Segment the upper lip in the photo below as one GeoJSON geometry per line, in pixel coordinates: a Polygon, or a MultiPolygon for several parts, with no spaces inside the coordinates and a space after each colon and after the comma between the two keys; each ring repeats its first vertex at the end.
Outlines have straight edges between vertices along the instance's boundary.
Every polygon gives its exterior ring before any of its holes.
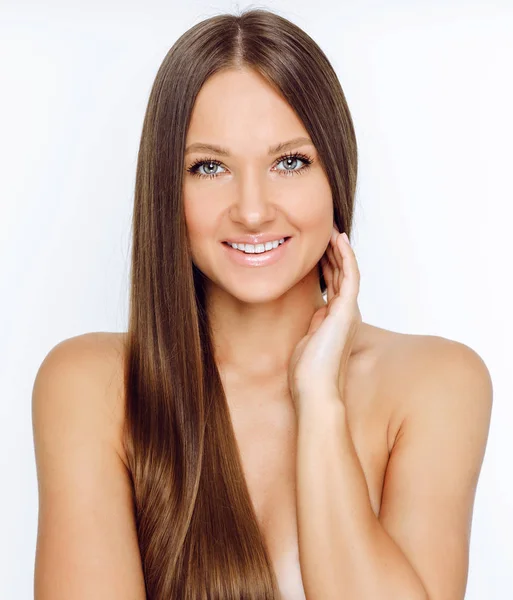
{"type": "Polygon", "coordinates": [[[245,235],[235,236],[228,239],[224,240],[224,242],[233,243],[244,243],[251,244],[255,245],[273,241],[278,240],[289,237],[288,235],[279,233],[268,233],[264,234],[250,235],[245,235]]]}

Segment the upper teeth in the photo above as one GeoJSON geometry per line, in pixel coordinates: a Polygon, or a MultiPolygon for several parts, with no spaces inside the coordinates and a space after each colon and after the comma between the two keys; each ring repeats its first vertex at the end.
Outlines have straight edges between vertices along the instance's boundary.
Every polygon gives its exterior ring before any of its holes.
{"type": "Polygon", "coordinates": [[[285,238],[281,238],[280,240],[270,241],[265,243],[253,245],[253,244],[236,243],[226,242],[235,249],[243,251],[246,253],[261,253],[272,249],[285,242],[285,238]]]}

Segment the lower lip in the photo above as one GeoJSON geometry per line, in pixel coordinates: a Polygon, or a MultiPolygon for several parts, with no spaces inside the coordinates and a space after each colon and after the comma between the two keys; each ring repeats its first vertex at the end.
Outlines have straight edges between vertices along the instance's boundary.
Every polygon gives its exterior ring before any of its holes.
{"type": "Polygon", "coordinates": [[[290,241],[293,238],[289,237],[286,241],[278,246],[278,247],[266,252],[260,253],[247,254],[244,252],[233,248],[226,243],[222,243],[222,244],[226,251],[229,258],[237,264],[245,266],[254,266],[252,267],[267,266],[276,263],[285,253],[290,241]]]}

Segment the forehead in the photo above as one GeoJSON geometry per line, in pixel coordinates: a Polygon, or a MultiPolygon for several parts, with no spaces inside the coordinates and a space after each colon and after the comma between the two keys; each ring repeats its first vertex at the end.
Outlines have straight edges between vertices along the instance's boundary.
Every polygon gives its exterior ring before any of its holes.
{"type": "Polygon", "coordinates": [[[241,70],[228,70],[217,73],[208,79],[202,87],[194,105],[186,140],[187,145],[198,142],[213,143],[229,148],[235,153],[244,153],[267,154],[268,147],[280,141],[303,135],[308,135],[301,121],[292,108],[276,89],[272,86],[259,74],[249,69],[241,70]]]}

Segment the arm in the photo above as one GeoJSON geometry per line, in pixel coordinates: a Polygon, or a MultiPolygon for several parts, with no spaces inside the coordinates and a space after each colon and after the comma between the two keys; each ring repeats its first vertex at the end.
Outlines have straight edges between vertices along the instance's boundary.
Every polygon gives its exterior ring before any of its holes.
{"type": "Polygon", "coordinates": [[[106,334],[87,334],[66,340],[51,349],[40,367],[34,383],[32,399],[34,440],[39,492],[39,514],[34,586],[35,600],[145,600],[145,591],[133,512],[131,483],[128,471],[120,455],[118,443],[122,417],[119,395],[121,378],[118,359],[108,346],[106,334]]]}
{"type": "Polygon", "coordinates": [[[298,488],[298,523],[301,566],[307,599],[388,600],[463,600],[466,585],[471,517],[476,486],[485,449],[491,413],[492,389],[488,371],[479,356],[465,345],[439,339],[429,341],[418,361],[417,396],[410,404],[412,408],[398,435],[390,456],[384,484],[381,511],[378,519],[371,508],[365,478],[348,429],[344,404],[339,396],[339,403],[317,398],[319,410],[312,410],[299,421],[297,466],[298,488]]]}

